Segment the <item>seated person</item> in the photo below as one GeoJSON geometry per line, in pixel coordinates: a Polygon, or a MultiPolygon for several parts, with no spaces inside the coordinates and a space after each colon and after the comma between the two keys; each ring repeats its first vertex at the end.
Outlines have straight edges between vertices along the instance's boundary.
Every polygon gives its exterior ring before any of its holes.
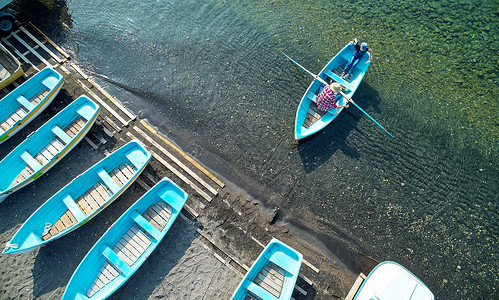
{"type": "Polygon", "coordinates": [[[328,111],[332,109],[344,108],[348,108],[349,106],[348,104],[344,106],[338,106],[337,104],[338,100],[342,97],[341,92],[341,86],[338,82],[333,82],[330,86],[325,85],[322,90],[317,97],[316,102],[319,110],[324,111],[328,111]]]}
{"type": "Polygon", "coordinates": [[[354,38],[354,41],[349,42],[352,44],[356,43],[355,44],[355,52],[354,52],[352,57],[345,67],[341,76],[342,78],[346,78],[355,67],[360,61],[366,52],[369,52],[370,55],[369,60],[373,59],[372,58],[372,49],[367,47],[367,43],[365,42],[361,43],[360,45],[356,38],[354,38]]]}

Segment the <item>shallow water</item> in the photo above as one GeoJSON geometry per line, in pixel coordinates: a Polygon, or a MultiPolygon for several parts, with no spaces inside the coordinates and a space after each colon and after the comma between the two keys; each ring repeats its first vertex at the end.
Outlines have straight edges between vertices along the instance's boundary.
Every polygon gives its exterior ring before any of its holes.
{"type": "Polygon", "coordinates": [[[19,8],[21,17],[28,18],[71,53],[76,62],[137,113],[149,119],[183,148],[227,178],[236,182],[269,205],[281,207],[290,222],[304,223],[328,245],[340,241],[379,260],[394,260],[404,265],[424,281],[439,299],[491,299],[497,297],[498,267],[497,259],[499,147],[497,61],[498,40],[497,3],[493,1],[333,1],[329,0],[293,1],[219,1],[215,0],[151,1],[40,1],[23,1],[19,8]],[[352,106],[320,133],[300,145],[293,140],[294,119],[297,106],[311,79],[282,56],[281,50],[316,73],[354,36],[368,42],[374,53],[374,60],[353,99],[397,138],[393,139],[352,106]]]}

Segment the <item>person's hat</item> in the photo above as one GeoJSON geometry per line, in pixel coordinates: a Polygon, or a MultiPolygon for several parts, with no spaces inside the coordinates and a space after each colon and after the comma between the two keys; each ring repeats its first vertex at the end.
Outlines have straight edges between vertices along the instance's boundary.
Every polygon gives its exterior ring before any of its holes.
{"type": "Polygon", "coordinates": [[[365,42],[364,41],[361,45],[360,49],[362,50],[360,51],[366,51],[367,49],[367,43],[365,42]]]}
{"type": "Polygon", "coordinates": [[[341,88],[341,85],[337,82],[335,82],[330,85],[330,89],[336,94],[340,92],[341,88]]]}

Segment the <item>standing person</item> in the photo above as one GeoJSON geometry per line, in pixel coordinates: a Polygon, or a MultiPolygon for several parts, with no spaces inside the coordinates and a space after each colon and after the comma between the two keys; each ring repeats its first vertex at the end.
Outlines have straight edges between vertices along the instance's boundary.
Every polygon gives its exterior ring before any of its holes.
{"type": "Polygon", "coordinates": [[[369,55],[369,60],[371,60],[373,56],[372,49],[367,47],[367,43],[365,42],[364,41],[361,45],[355,37],[354,40],[349,43],[351,44],[355,44],[355,52],[354,52],[352,57],[345,67],[341,76],[342,78],[346,78],[355,67],[360,61],[366,52],[369,52],[370,56],[369,55]]]}
{"type": "Polygon", "coordinates": [[[341,86],[337,81],[328,86],[326,84],[322,90],[317,97],[316,102],[319,110],[324,111],[328,111],[332,109],[344,108],[348,108],[349,106],[348,104],[344,106],[338,106],[337,103],[339,99],[343,96],[340,94],[341,90],[341,86]]]}

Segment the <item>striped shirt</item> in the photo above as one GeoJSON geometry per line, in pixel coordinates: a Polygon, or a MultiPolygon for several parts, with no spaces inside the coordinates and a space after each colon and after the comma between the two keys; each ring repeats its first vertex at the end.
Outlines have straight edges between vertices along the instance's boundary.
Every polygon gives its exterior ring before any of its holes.
{"type": "Polygon", "coordinates": [[[333,93],[329,87],[330,86],[324,86],[322,90],[317,97],[316,101],[318,109],[322,111],[329,111],[329,110],[337,108],[337,98],[333,93]]]}

